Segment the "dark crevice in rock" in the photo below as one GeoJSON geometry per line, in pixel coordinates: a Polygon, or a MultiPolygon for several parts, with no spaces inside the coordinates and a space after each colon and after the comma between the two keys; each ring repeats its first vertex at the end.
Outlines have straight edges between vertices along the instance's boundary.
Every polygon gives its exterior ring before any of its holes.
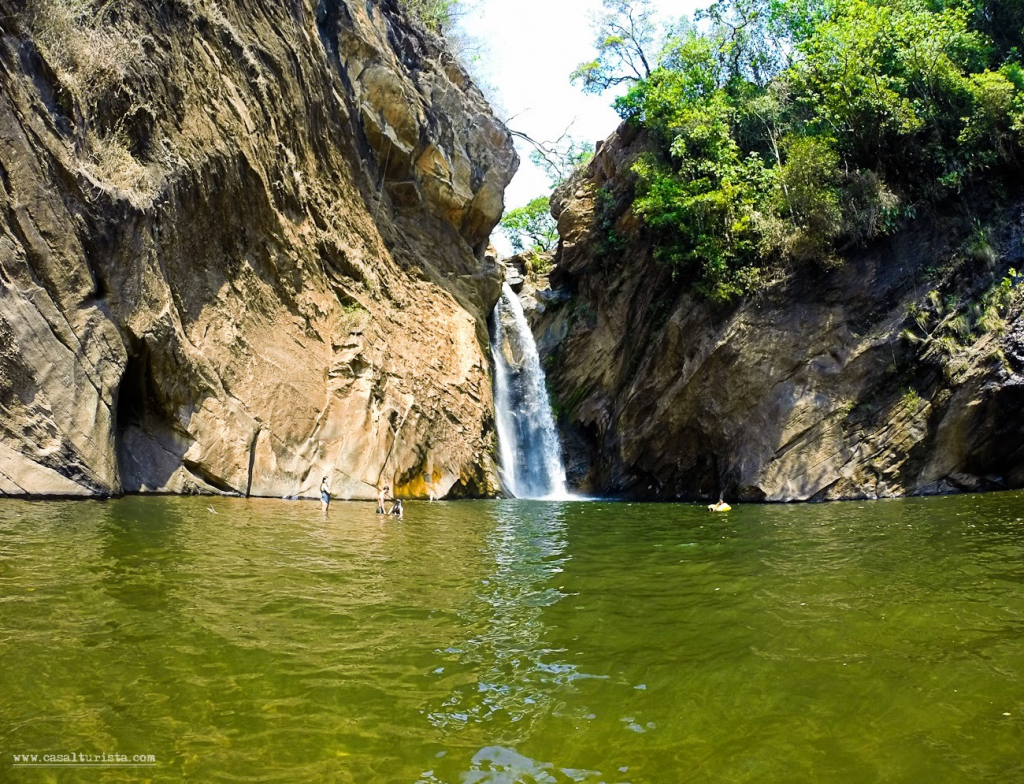
{"type": "Polygon", "coordinates": [[[259,426],[254,433],[250,446],[249,453],[249,460],[247,474],[247,481],[245,493],[246,498],[250,496],[252,488],[257,443],[262,430],[259,426]]]}
{"type": "Polygon", "coordinates": [[[3,160],[0,160],[0,182],[6,195],[13,196],[10,178],[7,170],[3,164],[3,160]]]}
{"type": "Polygon", "coordinates": [[[115,396],[114,445],[122,488],[127,492],[137,492],[145,488],[155,489],[165,486],[180,464],[190,439],[179,427],[166,410],[154,375],[152,353],[146,344],[140,343],[129,357],[115,396]]]}
{"type": "Polygon", "coordinates": [[[236,495],[240,495],[239,491],[223,478],[210,470],[209,467],[199,462],[186,459],[182,461],[183,467],[196,477],[206,484],[220,492],[225,494],[236,495]]]}

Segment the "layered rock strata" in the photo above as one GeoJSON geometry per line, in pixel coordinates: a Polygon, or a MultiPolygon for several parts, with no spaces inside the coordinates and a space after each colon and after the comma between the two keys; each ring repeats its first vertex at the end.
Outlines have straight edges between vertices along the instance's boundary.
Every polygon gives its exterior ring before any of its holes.
{"type": "Polygon", "coordinates": [[[0,494],[104,495],[125,492],[226,492],[267,496],[313,495],[325,474],[340,498],[373,498],[377,484],[389,483],[400,496],[494,493],[492,401],[487,358],[486,318],[500,292],[501,271],[485,251],[489,233],[501,215],[503,190],[518,165],[510,137],[461,68],[433,38],[409,24],[393,1],[301,0],[290,2],[175,0],[165,3],[72,4],[42,0],[31,11],[10,0],[0,0],[0,494]]]}
{"type": "Polygon", "coordinates": [[[586,171],[569,182],[552,200],[561,238],[550,290],[533,297],[532,320],[560,418],[571,483],[590,493],[666,499],[686,498],[782,501],[882,497],[1024,486],[1024,321],[1021,317],[1021,263],[1022,221],[1020,207],[999,207],[987,217],[996,230],[978,247],[976,226],[954,206],[947,213],[922,216],[903,233],[870,247],[849,251],[842,267],[781,270],[758,293],[730,306],[695,298],[685,280],[655,261],[641,226],[631,212],[631,164],[645,148],[645,140],[624,127],[603,145],[586,171]],[[1001,315],[982,330],[972,322],[984,311],[1001,315]],[[996,289],[1010,285],[1004,305],[991,311],[996,289]],[[955,315],[968,319],[969,335],[955,315]]]}

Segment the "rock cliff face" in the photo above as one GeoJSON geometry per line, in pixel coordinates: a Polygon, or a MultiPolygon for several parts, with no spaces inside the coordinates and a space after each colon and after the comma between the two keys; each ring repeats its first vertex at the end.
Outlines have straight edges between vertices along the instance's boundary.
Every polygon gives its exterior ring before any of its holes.
{"type": "Polygon", "coordinates": [[[654,260],[628,204],[631,200],[629,166],[645,145],[624,127],[602,147],[586,172],[567,183],[552,202],[562,238],[550,291],[541,290],[532,317],[561,424],[571,482],[589,492],[660,498],[715,498],[721,492],[731,499],[779,501],[877,497],[1024,486],[1024,321],[1020,313],[1020,281],[1008,269],[1021,266],[1021,208],[981,212],[996,230],[982,240],[958,210],[921,217],[907,231],[869,248],[852,251],[839,269],[806,268],[782,274],[757,295],[730,306],[715,305],[687,293],[687,286],[654,260]]]}
{"type": "Polygon", "coordinates": [[[124,491],[225,492],[271,496],[314,494],[324,474],[341,498],[372,498],[378,483],[390,483],[400,496],[486,494],[494,491],[492,403],[487,359],[486,318],[500,292],[500,272],[485,252],[488,234],[501,215],[503,189],[519,164],[509,136],[460,67],[431,37],[410,26],[394,2],[215,0],[103,3],[39,0],[30,11],[14,0],[0,0],[0,494],[110,494],[124,491]]]}

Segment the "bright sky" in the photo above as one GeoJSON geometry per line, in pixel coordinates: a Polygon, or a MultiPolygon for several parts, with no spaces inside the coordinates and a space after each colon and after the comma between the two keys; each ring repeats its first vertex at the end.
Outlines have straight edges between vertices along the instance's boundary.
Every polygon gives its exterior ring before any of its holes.
{"type": "MultiPolygon", "coordinates": [[[[580,88],[569,84],[569,75],[579,63],[593,59],[595,35],[590,17],[602,8],[598,0],[467,0],[469,11],[462,20],[462,27],[479,45],[478,71],[491,85],[497,112],[510,128],[520,131],[539,141],[554,141],[572,124],[570,135],[582,141],[596,142],[609,136],[619,123],[618,115],[611,109],[612,95],[584,95],[580,88]]],[[[523,142],[516,142],[522,163],[505,196],[506,209],[522,206],[534,197],[548,193],[550,187],[546,175],[529,161],[530,146],[523,142]]],[[[708,5],[710,0],[653,0],[663,16],[663,21],[691,15],[698,8],[708,5]]],[[[511,251],[497,230],[493,238],[503,254],[511,251]]]]}

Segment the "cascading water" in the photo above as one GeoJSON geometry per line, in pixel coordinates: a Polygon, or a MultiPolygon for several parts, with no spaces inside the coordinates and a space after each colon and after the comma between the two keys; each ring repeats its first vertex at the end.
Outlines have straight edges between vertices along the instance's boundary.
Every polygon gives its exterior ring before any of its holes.
{"type": "Polygon", "coordinates": [[[495,409],[503,482],[506,491],[518,498],[567,498],[564,469],[559,441],[535,342],[519,299],[506,283],[492,315],[492,351],[495,369],[494,384],[495,409]]]}

